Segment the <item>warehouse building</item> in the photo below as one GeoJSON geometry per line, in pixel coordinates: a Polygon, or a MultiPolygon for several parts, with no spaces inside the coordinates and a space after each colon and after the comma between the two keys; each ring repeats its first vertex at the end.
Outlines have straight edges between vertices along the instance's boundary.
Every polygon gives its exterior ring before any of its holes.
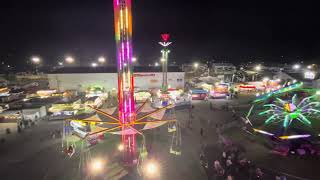
{"type": "MultiPolygon", "coordinates": [[[[102,86],[108,91],[113,89],[117,89],[117,67],[76,67],[78,68],[70,67],[65,67],[63,68],[57,69],[48,73],[48,77],[49,85],[50,89],[57,89],[58,91],[73,90],[77,90],[81,92],[86,91],[90,87],[96,85],[102,86]]],[[[135,90],[147,90],[157,88],[161,88],[162,82],[162,71],[161,67],[154,67],[138,66],[134,68],[134,78],[135,90]]],[[[184,81],[185,73],[177,66],[168,66],[168,84],[169,88],[182,89],[184,88],[184,81]]]]}

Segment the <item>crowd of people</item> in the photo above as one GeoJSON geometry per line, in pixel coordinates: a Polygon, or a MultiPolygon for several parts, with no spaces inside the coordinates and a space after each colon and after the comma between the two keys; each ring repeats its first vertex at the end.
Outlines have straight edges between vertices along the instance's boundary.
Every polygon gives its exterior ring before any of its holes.
{"type": "MultiPolygon", "coordinates": [[[[240,155],[240,151],[236,148],[230,148],[232,149],[223,151],[220,157],[214,160],[207,160],[208,162],[205,163],[204,167],[208,176],[208,179],[223,180],[228,179],[226,180],[239,179],[260,179],[263,175],[262,171],[258,168],[256,168],[245,158],[241,156],[240,155]]],[[[206,148],[204,148],[204,152],[200,155],[200,159],[204,162],[206,160],[202,160],[203,159],[205,155],[204,154],[210,152],[206,152],[206,148]]]]}
{"type": "Polygon", "coordinates": [[[224,148],[222,153],[218,157],[214,159],[208,159],[207,154],[211,152],[207,152],[207,148],[204,146],[200,155],[200,161],[206,172],[209,180],[232,180],[236,179],[245,180],[261,180],[265,179],[270,180],[274,179],[277,180],[284,180],[288,179],[284,176],[273,173],[267,172],[256,166],[256,165],[246,158],[242,150],[236,146],[234,145],[228,148],[224,148]]]}
{"type": "MultiPolygon", "coordinates": [[[[219,152],[216,151],[212,152],[205,147],[208,145],[203,145],[201,149],[200,158],[201,164],[205,170],[209,180],[232,180],[236,179],[245,180],[261,180],[265,179],[270,180],[274,179],[277,180],[286,180],[287,178],[274,172],[264,169],[262,169],[246,158],[244,151],[246,151],[238,145],[233,144],[230,140],[223,135],[222,130],[229,125],[240,120],[239,116],[235,112],[232,107],[231,109],[228,103],[221,108],[221,110],[228,111],[232,112],[232,118],[223,124],[215,124],[216,132],[218,137],[218,141],[223,150],[219,152]],[[214,154],[219,153],[218,157],[213,158],[209,159],[209,153],[214,154]]],[[[200,129],[200,136],[204,139],[204,129],[202,126],[200,129]]],[[[208,107],[212,110],[216,109],[211,102],[208,107]]],[[[208,126],[211,127],[210,123],[208,119],[208,126]]]]}

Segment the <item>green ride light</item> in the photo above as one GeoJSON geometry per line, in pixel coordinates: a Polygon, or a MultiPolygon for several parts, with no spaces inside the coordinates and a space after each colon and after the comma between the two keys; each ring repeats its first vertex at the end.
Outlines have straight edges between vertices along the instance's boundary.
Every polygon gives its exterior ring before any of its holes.
{"type": "Polygon", "coordinates": [[[301,100],[296,96],[298,95],[293,95],[290,100],[283,100],[279,98],[275,101],[274,100],[275,104],[266,104],[262,106],[265,108],[262,112],[258,113],[258,115],[263,116],[270,116],[265,120],[264,124],[269,124],[273,122],[282,122],[282,126],[287,129],[291,124],[292,120],[298,121],[304,125],[310,126],[312,122],[308,119],[311,115],[313,116],[317,115],[319,117],[320,112],[319,107],[320,109],[320,104],[314,95],[307,97],[306,97],[301,100]]]}
{"type": "Polygon", "coordinates": [[[254,99],[254,103],[255,103],[267,100],[270,97],[274,95],[281,94],[295,89],[300,88],[303,84],[303,82],[298,82],[300,83],[296,83],[287,87],[282,88],[275,91],[273,91],[267,94],[265,94],[259,97],[255,100],[254,99]]]}
{"type": "Polygon", "coordinates": [[[295,119],[298,118],[300,113],[294,112],[295,113],[291,113],[289,114],[291,119],[295,119]]]}

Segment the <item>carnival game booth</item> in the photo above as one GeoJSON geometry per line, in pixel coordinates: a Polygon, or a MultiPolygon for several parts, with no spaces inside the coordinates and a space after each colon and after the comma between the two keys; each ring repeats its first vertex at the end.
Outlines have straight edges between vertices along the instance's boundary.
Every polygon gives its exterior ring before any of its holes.
{"type": "Polygon", "coordinates": [[[138,91],[134,93],[134,97],[136,102],[143,102],[150,98],[151,98],[151,93],[148,91],[138,90],[140,91],[138,91]]]}
{"type": "Polygon", "coordinates": [[[182,98],[183,94],[184,94],[183,90],[179,89],[169,88],[168,90],[168,94],[171,99],[175,102],[182,98]]]}
{"type": "MultiPolygon", "coordinates": [[[[57,90],[51,89],[47,89],[43,90],[40,90],[32,92],[28,92],[27,90],[26,96],[24,101],[27,101],[34,98],[39,98],[44,99],[52,97],[56,95],[57,94],[57,90]]],[[[62,97],[62,94],[61,95],[62,97]]]]}
{"type": "Polygon", "coordinates": [[[106,94],[105,92],[105,88],[101,86],[96,85],[88,88],[87,88],[86,92],[86,96],[87,98],[94,97],[99,96],[97,97],[102,97],[102,96],[107,98],[108,96],[107,92],[106,94]]]}
{"type": "Polygon", "coordinates": [[[5,134],[17,132],[17,121],[15,120],[10,120],[6,119],[2,116],[0,116],[0,137],[6,136],[5,135],[5,134]]]}
{"type": "Polygon", "coordinates": [[[58,92],[57,91],[53,89],[54,90],[48,89],[50,90],[40,90],[35,93],[41,98],[46,98],[50,97],[54,94],[58,92]]]}
{"type": "Polygon", "coordinates": [[[22,115],[20,110],[9,110],[5,111],[4,110],[1,114],[0,112],[0,118],[4,120],[2,121],[7,121],[16,122],[22,119],[22,115]]]}
{"type": "Polygon", "coordinates": [[[264,81],[257,81],[253,82],[249,82],[243,83],[236,85],[239,87],[237,87],[240,93],[249,93],[264,92],[266,89],[266,85],[264,81]]]}
{"type": "Polygon", "coordinates": [[[8,87],[2,87],[4,88],[0,88],[0,96],[9,96],[10,95],[9,91],[10,93],[10,89],[6,88],[8,87]]]}
{"type": "Polygon", "coordinates": [[[66,99],[59,101],[53,104],[52,105],[49,109],[48,111],[51,113],[50,118],[51,119],[61,119],[72,116],[83,111],[85,111],[85,107],[81,104],[81,99],[79,98],[74,98],[72,99],[66,100],[66,99]]]}
{"type": "Polygon", "coordinates": [[[0,92],[0,102],[3,103],[9,103],[23,98],[24,96],[24,91],[21,89],[12,89],[8,91],[10,92],[8,92],[5,87],[5,89],[0,92]]]}
{"type": "Polygon", "coordinates": [[[190,107],[192,102],[192,98],[191,94],[187,93],[183,93],[182,95],[181,93],[181,96],[175,100],[174,105],[175,103],[175,108],[181,109],[190,107]]]}
{"type": "Polygon", "coordinates": [[[33,122],[41,119],[45,117],[46,115],[47,117],[47,111],[45,106],[33,106],[35,107],[30,107],[22,109],[22,116],[24,120],[28,120],[33,122]]]}
{"type": "Polygon", "coordinates": [[[87,98],[86,102],[85,100],[85,105],[88,106],[96,108],[100,108],[103,104],[103,100],[104,101],[101,97],[97,96],[92,96],[94,97],[87,98]]]}
{"type": "Polygon", "coordinates": [[[269,92],[277,90],[281,88],[282,86],[280,84],[279,80],[269,80],[264,82],[265,86],[265,92],[269,92]]]}
{"type": "Polygon", "coordinates": [[[151,98],[151,104],[153,108],[161,108],[171,104],[173,105],[173,103],[175,107],[179,106],[190,105],[192,100],[191,95],[189,92],[183,92],[183,90],[179,89],[175,89],[169,88],[167,92],[167,93],[162,94],[160,90],[158,90],[153,92],[153,96],[151,98]]]}
{"type": "Polygon", "coordinates": [[[209,94],[211,98],[226,98],[228,96],[229,92],[229,84],[227,83],[218,83],[212,88],[214,89],[210,91],[210,94],[209,94]]]}
{"type": "Polygon", "coordinates": [[[175,105],[176,106],[187,105],[191,104],[192,97],[191,94],[186,92],[186,94],[183,90],[179,89],[168,89],[168,92],[170,97],[172,101],[175,105]]]}
{"type": "Polygon", "coordinates": [[[206,90],[200,89],[191,89],[190,91],[191,97],[192,95],[192,100],[204,100],[208,98],[208,92],[206,90]]]}
{"type": "Polygon", "coordinates": [[[156,95],[158,96],[153,96],[151,99],[151,106],[154,108],[160,108],[170,105],[168,104],[173,104],[174,101],[170,98],[169,94],[162,94],[161,92],[156,95]]]}
{"type": "Polygon", "coordinates": [[[238,87],[240,93],[256,93],[261,94],[266,93],[280,89],[283,86],[281,86],[279,81],[277,80],[263,80],[265,81],[248,82],[244,84],[245,83],[239,84],[237,85],[237,89],[238,87]]]}
{"type": "Polygon", "coordinates": [[[18,125],[17,127],[18,122],[22,120],[21,112],[17,110],[7,110],[9,111],[4,111],[1,113],[0,114],[0,137],[6,135],[4,134],[8,134],[10,132],[16,132],[18,125]]]}
{"type": "Polygon", "coordinates": [[[205,82],[200,82],[196,84],[195,87],[196,88],[202,89],[208,91],[209,92],[213,87],[214,86],[205,82]]]}
{"type": "Polygon", "coordinates": [[[256,86],[255,85],[247,84],[242,84],[238,85],[238,88],[240,93],[244,93],[255,92],[256,90],[256,86]]]}

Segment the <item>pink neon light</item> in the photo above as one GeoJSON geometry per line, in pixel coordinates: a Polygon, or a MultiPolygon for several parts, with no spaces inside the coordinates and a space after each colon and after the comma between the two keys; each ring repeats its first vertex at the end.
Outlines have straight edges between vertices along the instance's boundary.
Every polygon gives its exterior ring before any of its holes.
{"type": "MultiPolygon", "coordinates": [[[[132,58],[131,32],[132,27],[131,18],[131,0],[114,0],[115,27],[117,48],[118,72],[118,92],[119,106],[118,104],[120,122],[123,124],[127,124],[135,121],[135,117],[134,113],[135,109],[133,100],[134,80],[132,74],[132,67],[131,65],[132,61],[131,56],[132,58]],[[126,15],[122,16],[120,12],[124,12],[122,11],[126,10],[126,15]],[[124,23],[127,28],[121,28],[124,23]],[[119,27],[119,23],[121,23],[121,27],[119,27]]],[[[132,163],[135,159],[135,148],[136,144],[135,135],[122,135],[122,143],[125,144],[125,150],[124,157],[127,163],[132,163]]],[[[122,126],[123,131],[129,128],[126,126],[122,126]]]]}
{"type": "Polygon", "coordinates": [[[309,134],[305,134],[303,135],[296,135],[284,136],[278,137],[281,139],[293,139],[306,138],[312,136],[309,134]]]}
{"type": "Polygon", "coordinates": [[[122,70],[123,66],[121,59],[121,53],[119,53],[118,56],[118,64],[120,70],[121,68],[122,70]]]}
{"type": "Polygon", "coordinates": [[[169,40],[170,36],[170,34],[161,34],[162,39],[165,43],[166,42],[169,40]]]}
{"type": "Polygon", "coordinates": [[[130,51],[129,44],[128,40],[126,44],[127,46],[127,57],[129,62],[132,63],[132,61],[130,57],[130,51]]]}
{"type": "Polygon", "coordinates": [[[122,41],[121,46],[121,50],[122,60],[120,61],[124,61],[125,57],[124,59],[124,43],[122,41]]]}

